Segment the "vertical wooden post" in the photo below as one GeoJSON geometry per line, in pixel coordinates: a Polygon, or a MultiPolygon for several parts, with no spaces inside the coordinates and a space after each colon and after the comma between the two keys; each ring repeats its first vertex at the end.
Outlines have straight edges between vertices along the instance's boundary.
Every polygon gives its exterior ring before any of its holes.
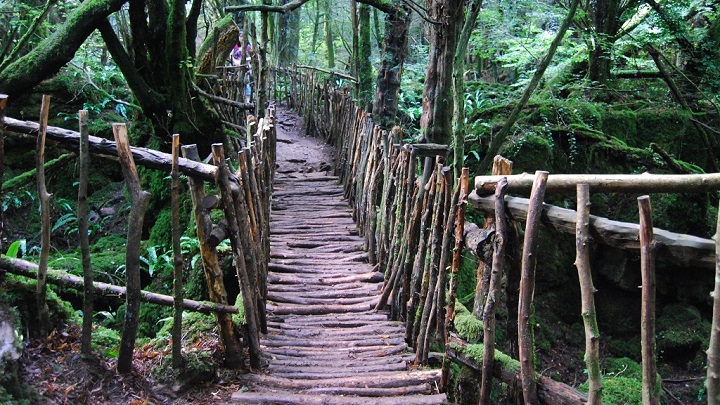
{"type": "Polygon", "coordinates": [[[84,283],[83,292],[83,319],[81,343],[81,352],[85,355],[91,355],[92,324],[94,308],[94,301],[93,274],[89,246],[88,222],[87,192],[89,180],[89,145],[88,110],[82,110],[78,112],[79,121],[80,141],[79,169],[80,175],[78,189],[78,205],[77,210],[79,243],[81,251],[84,283]]]}
{"type": "Polygon", "coordinates": [[[589,184],[577,184],[577,191],[576,249],[576,259],[575,264],[578,272],[581,294],[582,315],[585,331],[585,360],[588,373],[589,388],[587,405],[601,405],[602,393],[602,385],[600,371],[599,346],[599,332],[596,315],[594,300],[595,289],[593,283],[590,264],[590,247],[591,237],[589,232],[590,200],[589,184]]]}
{"type": "Polygon", "coordinates": [[[452,259],[450,285],[447,303],[447,311],[445,319],[445,354],[442,365],[442,373],[440,381],[440,390],[444,392],[447,388],[449,383],[449,374],[450,362],[448,354],[449,346],[449,331],[455,316],[455,304],[457,288],[459,282],[457,274],[460,266],[465,217],[464,213],[467,202],[469,170],[468,168],[463,168],[459,182],[459,192],[457,212],[455,223],[455,240],[452,259]]]}
{"type": "Polygon", "coordinates": [[[496,297],[499,290],[500,281],[504,268],[505,243],[507,233],[506,228],[505,207],[504,200],[507,187],[507,182],[506,178],[502,178],[496,186],[495,193],[495,236],[492,266],[488,292],[483,314],[484,328],[483,341],[484,349],[481,380],[480,405],[489,405],[492,382],[492,372],[494,363],[495,337],[495,307],[496,297]]]}
{"type": "Polygon", "coordinates": [[[518,340],[520,367],[521,383],[525,404],[533,405],[538,403],[534,364],[533,365],[534,353],[532,314],[533,299],[535,284],[535,274],[537,243],[537,236],[547,180],[548,172],[537,170],[531,193],[523,247],[521,277],[518,310],[518,340]]]}
{"type": "Polygon", "coordinates": [[[179,175],[178,163],[180,147],[179,134],[174,134],[172,138],[171,192],[172,230],[173,262],[174,274],[173,287],[174,304],[173,309],[173,324],[171,333],[172,339],[172,363],[174,368],[179,368],[183,366],[182,347],[182,323],[183,301],[183,260],[181,251],[180,240],[181,232],[179,214],[180,210],[179,203],[179,175]]]}
{"type": "MultiPolygon", "coordinates": [[[[0,94],[0,201],[2,201],[3,194],[2,185],[2,179],[4,175],[4,158],[5,154],[4,149],[4,123],[5,113],[7,105],[7,100],[8,96],[5,94],[0,94]]],[[[0,209],[0,252],[4,252],[5,250],[2,245],[2,237],[4,226],[3,218],[5,213],[0,209]]]]}
{"type": "Polygon", "coordinates": [[[709,347],[707,351],[708,360],[707,361],[707,378],[706,385],[709,405],[716,405],[720,404],[720,215],[718,215],[715,238],[716,246],[716,258],[715,281],[714,290],[712,294],[713,300],[713,312],[711,333],[709,347]]]}
{"type": "Polygon", "coordinates": [[[258,323],[254,284],[251,280],[246,264],[243,243],[241,239],[236,209],[234,204],[232,191],[228,180],[229,172],[225,164],[225,157],[222,144],[212,144],[214,164],[219,167],[218,182],[221,193],[224,211],[230,231],[230,237],[236,269],[238,276],[246,318],[247,332],[246,337],[249,350],[251,368],[255,370],[259,369],[261,365],[261,351],[260,347],[258,323]]]}
{"type": "Polygon", "coordinates": [[[642,378],[642,395],[643,405],[654,405],[659,404],[659,396],[661,388],[660,383],[657,378],[657,369],[655,353],[655,306],[656,284],[654,262],[655,258],[653,238],[653,228],[651,202],[648,195],[638,197],[638,204],[640,215],[640,228],[639,232],[642,286],[641,327],[642,378]]]}
{"type": "MultiPolygon", "coordinates": [[[[488,292],[490,280],[490,275],[491,271],[486,271],[492,266],[489,264],[490,256],[481,256],[481,252],[477,252],[479,261],[476,271],[476,281],[475,298],[473,308],[473,314],[481,320],[484,312],[483,308],[488,292]]],[[[498,155],[494,157],[492,172],[493,175],[511,175],[513,162],[498,155]]],[[[484,228],[489,231],[494,225],[494,217],[489,216],[485,219],[484,228]]]]}
{"type": "Polygon", "coordinates": [[[44,165],[45,161],[45,144],[50,102],[50,96],[43,94],[40,113],[39,131],[36,146],[37,191],[41,207],[41,247],[38,271],[37,275],[36,298],[38,312],[39,328],[40,336],[44,338],[48,335],[49,319],[49,311],[46,300],[47,289],[46,282],[50,244],[51,229],[50,216],[50,200],[51,196],[46,189],[44,165]]]}
{"type": "Polygon", "coordinates": [[[131,373],[133,355],[139,319],[140,303],[140,252],[144,215],[151,197],[150,193],[141,189],[140,181],[130,148],[127,132],[125,125],[116,123],[112,126],[124,179],[131,202],[131,208],[128,223],[125,263],[126,267],[126,309],[116,371],[122,374],[131,373]]]}
{"type": "MultiPolygon", "coordinates": [[[[210,297],[211,301],[225,305],[228,304],[227,294],[224,284],[223,277],[216,251],[207,241],[207,237],[212,227],[210,216],[202,206],[201,201],[205,197],[204,182],[188,176],[194,210],[194,216],[196,224],[196,231],[200,246],[201,258],[210,297]]],[[[224,348],[226,366],[233,368],[242,368],[244,364],[243,351],[234,328],[231,315],[226,313],[215,312],[220,331],[220,341],[224,348]]],[[[195,161],[200,161],[200,159],[196,145],[182,146],[183,157],[195,161]]]]}

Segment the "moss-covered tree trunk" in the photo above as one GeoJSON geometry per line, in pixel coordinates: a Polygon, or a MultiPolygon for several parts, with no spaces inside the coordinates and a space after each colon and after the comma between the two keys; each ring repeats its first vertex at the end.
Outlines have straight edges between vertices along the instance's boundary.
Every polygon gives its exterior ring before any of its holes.
{"type": "Polygon", "coordinates": [[[29,53],[13,62],[0,72],[0,93],[8,94],[11,99],[27,91],[40,82],[56,73],[67,63],[72,59],[76,52],[86,39],[96,28],[99,22],[118,10],[128,0],[89,0],[81,3],[76,10],[69,15],[66,21],[53,35],[46,38],[29,53]]]}
{"type": "Polygon", "coordinates": [[[429,6],[430,17],[438,23],[431,24],[430,31],[430,43],[426,77],[422,100],[421,135],[429,142],[445,144],[450,144],[452,131],[453,103],[452,78],[455,52],[458,39],[464,20],[464,2],[460,0],[432,0],[429,6]]]}
{"type": "Polygon", "coordinates": [[[331,5],[330,0],[324,0],[323,4],[325,12],[324,31],[325,43],[327,51],[327,64],[329,68],[335,68],[335,61],[332,26],[331,25],[331,5]]]}
{"type": "Polygon", "coordinates": [[[398,106],[398,99],[407,47],[408,31],[411,20],[410,12],[407,6],[399,7],[396,12],[390,13],[385,18],[385,34],[383,56],[379,69],[373,107],[373,117],[382,128],[389,129],[395,124],[398,106]]]}
{"type": "Polygon", "coordinates": [[[618,14],[620,6],[620,0],[599,0],[591,3],[591,11],[594,29],[590,50],[588,75],[591,80],[605,85],[610,75],[611,61],[611,51],[614,39],[619,27],[619,18],[618,14]]]}
{"type": "MultiPolygon", "coordinates": [[[[278,51],[278,61],[280,66],[286,66],[297,62],[300,36],[300,10],[295,10],[279,15],[279,26],[278,51]]],[[[284,5],[292,0],[285,0],[284,5]]]]}
{"type": "Polygon", "coordinates": [[[370,63],[371,51],[371,30],[370,7],[366,4],[360,4],[358,7],[358,52],[356,56],[356,64],[358,71],[358,78],[359,82],[358,91],[358,98],[361,106],[367,110],[371,110],[371,104],[373,96],[372,83],[373,85],[372,68],[370,63]]]}

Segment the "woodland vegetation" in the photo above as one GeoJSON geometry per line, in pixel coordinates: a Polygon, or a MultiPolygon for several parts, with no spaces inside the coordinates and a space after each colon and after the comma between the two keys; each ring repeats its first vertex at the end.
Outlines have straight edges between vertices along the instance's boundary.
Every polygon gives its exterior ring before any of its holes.
{"type": "MultiPolygon", "coordinates": [[[[488,174],[497,153],[515,162],[513,172],[690,174],[720,172],[720,4],[713,0],[543,0],[532,2],[501,0],[291,0],[159,0],[0,0],[0,57],[0,94],[8,94],[5,116],[38,122],[42,95],[51,94],[49,125],[77,130],[78,110],[88,110],[90,134],[112,140],[112,122],[128,123],[130,144],[170,152],[173,133],[179,133],[184,144],[196,143],[204,157],[213,143],[229,143],[245,136],[227,125],[202,95],[217,66],[226,65],[240,29],[253,48],[252,74],[259,85],[269,79],[268,66],[310,65],[356,77],[358,85],[347,85],[357,103],[372,112],[373,120],[389,130],[398,125],[407,142],[449,144],[453,168],[469,167],[471,176],[488,174]]],[[[658,263],[658,350],[667,403],[706,403],[705,360],[712,310],[713,273],[706,268],[679,268],[675,262],[658,263]]],[[[595,248],[592,263],[598,302],[607,309],[599,315],[604,403],[640,403],[639,256],[609,247],[595,248]]],[[[535,334],[538,361],[552,378],[588,390],[582,356],[583,334],[572,241],[565,235],[541,228],[535,334]]],[[[19,366],[46,355],[79,333],[82,314],[82,291],[53,286],[48,289],[51,339],[45,340],[35,314],[34,281],[0,272],[0,327],[7,321],[18,336],[13,353],[27,352],[19,363],[0,352],[0,402],[36,403],[39,397],[62,398],[49,383],[21,381],[19,366]]],[[[0,253],[36,262],[41,249],[39,199],[35,184],[35,139],[5,133],[0,156],[1,190],[0,253]]],[[[184,391],[201,382],[218,381],[217,332],[212,316],[194,313],[185,318],[186,349],[194,357],[181,372],[154,358],[168,356],[172,309],[150,304],[140,308],[137,348],[148,361],[142,372],[158,381],[180,381],[184,391]]],[[[132,195],[124,191],[120,166],[96,159],[90,162],[88,235],[95,281],[125,284],[126,229],[132,195]]],[[[49,145],[45,165],[50,202],[52,247],[48,267],[83,276],[79,232],[76,152],[49,145]]],[[[140,264],[142,289],[172,296],[173,270],[171,186],[166,174],[138,167],[140,184],[151,194],[142,231],[140,264]]],[[[654,227],[709,239],[715,231],[719,194],[709,193],[652,195],[654,227]]],[[[125,306],[119,300],[97,299],[91,352],[102,369],[117,358],[125,306]]],[[[207,300],[189,192],[177,204],[181,229],[188,229],[181,239],[187,300],[207,300]]],[[[477,258],[465,251],[458,290],[458,332],[472,344],[480,340],[477,319],[472,319],[477,258]]],[[[639,221],[635,194],[592,194],[592,214],[634,223],[639,221]]],[[[458,403],[476,403],[480,379],[470,368],[453,365],[455,388],[450,396],[458,403]]],[[[513,309],[499,308],[497,347],[512,354],[509,332],[513,309]]],[[[575,209],[574,195],[553,194],[549,203],[575,209]]],[[[232,258],[227,240],[219,244],[222,265],[229,268],[232,258]]],[[[254,106],[261,115],[270,95],[259,89],[254,106]]],[[[494,398],[501,404],[510,391],[498,383],[494,398]]],[[[470,210],[467,219],[481,225],[482,213],[470,210]]],[[[233,303],[238,295],[237,283],[228,292],[233,303]]],[[[238,325],[243,316],[232,315],[238,325]]]]}

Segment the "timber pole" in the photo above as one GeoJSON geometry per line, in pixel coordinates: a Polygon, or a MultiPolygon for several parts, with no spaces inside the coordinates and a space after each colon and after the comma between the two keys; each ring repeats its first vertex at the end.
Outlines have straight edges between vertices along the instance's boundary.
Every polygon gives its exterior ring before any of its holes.
{"type": "MultiPolygon", "coordinates": [[[[715,247],[716,247],[715,276],[715,285],[712,293],[713,301],[713,313],[711,333],[709,347],[707,351],[707,376],[706,385],[709,405],[716,405],[720,404],[720,237],[716,236],[715,247]]],[[[718,215],[716,230],[716,235],[720,235],[720,215],[718,215]]]]}
{"type": "Polygon", "coordinates": [[[522,257],[522,265],[518,309],[518,344],[519,352],[521,385],[525,404],[533,405],[538,404],[537,389],[534,364],[533,319],[532,312],[535,283],[535,269],[537,258],[538,230],[548,173],[544,171],[537,171],[530,198],[530,206],[527,217],[522,257]]]}
{"type": "MultiPolygon", "coordinates": [[[[2,201],[3,193],[3,188],[2,179],[4,175],[4,154],[5,156],[4,148],[5,126],[4,122],[8,96],[5,94],[0,94],[0,201],[2,201]]],[[[0,251],[4,251],[2,245],[3,223],[3,213],[0,209],[0,251]]]]}
{"type": "Polygon", "coordinates": [[[50,200],[51,196],[46,189],[44,165],[45,159],[45,144],[50,102],[50,96],[43,94],[40,113],[39,133],[36,144],[36,165],[37,175],[36,180],[38,197],[40,201],[41,237],[41,248],[37,278],[36,295],[39,326],[39,332],[41,337],[47,337],[49,330],[49,311],[46,299],[47,290],[46,283],[46,279],[50,247],[51,228],[50,217],[50,200]]]}
{"type": "Polygon", "coordinates": [[[84,284],[83,293],[83,319],[81,343],[81,352],[86,355],[90,355],[92,351],[91,346],[93,314],[94,310],[93,272],[91,265],[91,257],[90,253],[88,229],[88,204],[87,204],[89,177],[89,161],[88,138],[89,134],[88,123],[88,110],[82,110],[78,112],[79,128],[81,137],[80,141],[79,156],[80,176],[78,188],[78,199],[77,214],[79,243],[81,252],[84,284]]]}
{"type": "Polygon", "coordinates": [[[654,252],[652,214],[650,196],[645,195],[638,198],[640,225],[639,237],[641,247],[640,251],[642,287],[641,308],[641,344],[642,366],[642,405],[655,405],[659,404],[660,383],[657,378],[657,367],[655,353],[655,307],[656,285],[654,262],[654,252]]]}
{"type": "MultiPolygon", "coordinates": [[[[31,278],[37,278],[38,265],[21,259],[16,259],[5,256],[0,256],[0,269],[21,276],[31,278]]],[[[224,314],[239,313],[238,308],[234,306],[204,301],[198,301],[183,299],[183,306],[185,310],[207,314],[213,313],[224,314]]],[[[82,277],[75,276],[64,272],[50,269],[47,276],[48,283],[64,287],[79,289],[84,288],[84,281],[82,277]]],[[[123,299],[127,293],[126,287],[95,281],[93,287],[96,293],[106,296],[113,296],[119,299],[123,299]]],[[[159,305],[168,306],[173,306],[173,297],[161,294],[141,290],[140,295],[140,301],[159,305]]]]}
{"type": "MultiPolygon", "coordinates": [[[[645,173],[637,175],[622,175],[562,174],[552,174],[548,176],[546,193],[574,193],[578,184],[588,184],[592,193],[614,192],[631,193],[683,193],[706,192],[720,189],[720,173],[680,175],[659,175],[645,173]]],[[[508,193],[526,195],[530,193],[534,179],[533,175],[526,173],[517,175],[507,176],[508,186],[508,193]]],[[[491,195],[494,191],[495,185],[503,176],[476,176],[475,181],[475,190],[478,195],[491,195]]]]}

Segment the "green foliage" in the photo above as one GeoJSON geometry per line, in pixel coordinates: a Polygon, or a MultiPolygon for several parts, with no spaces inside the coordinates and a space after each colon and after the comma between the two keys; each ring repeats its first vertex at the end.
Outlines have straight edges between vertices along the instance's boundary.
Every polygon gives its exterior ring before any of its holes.
{"type": "Polygon", "coordinates": [[[467,250],[463,250],[461,257],[460,267],[457,274],[458,278],[457,296],[459,301],[466,307],[472,308],[475,296],[476,281],[477,258],[467,250]]]}

